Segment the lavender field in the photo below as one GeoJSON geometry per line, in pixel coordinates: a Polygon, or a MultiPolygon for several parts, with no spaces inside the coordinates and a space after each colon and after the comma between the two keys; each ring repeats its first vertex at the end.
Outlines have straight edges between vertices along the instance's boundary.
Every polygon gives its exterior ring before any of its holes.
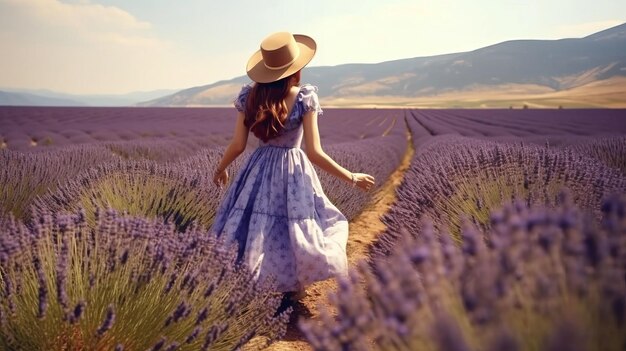
{"type": "MultiPolygon", "coordinates": [[[[400,165],[408,150],[415,150],[389,210],[380,214],[386,228],[369,247],[369,253],[330,297],[319,317],[298,323],[313,350],[622,350],[626,344],[626,110],[456,110],[326,109],[318,121],[325,151],[350,171],[374,174],[380,190],[400,165]]],[[[233,108],[69,108],[1,107],[0,118],[0,350],[213,350],[262,349],[285,336],[291,309],[276,313],[281,300],[269,282],[253,282],[248,268],[234,264],[236,248],[206,234],[224,191],[212,184],[212,173],[235,127],[233,108]]],[[[358,191],[317,169],[326,194],[349,219],[354,219],[377,199],[375,193],[358,191]]],[[[257,142],[250,136],[248,150],[230,167],[235,174],[257,142]]]]}

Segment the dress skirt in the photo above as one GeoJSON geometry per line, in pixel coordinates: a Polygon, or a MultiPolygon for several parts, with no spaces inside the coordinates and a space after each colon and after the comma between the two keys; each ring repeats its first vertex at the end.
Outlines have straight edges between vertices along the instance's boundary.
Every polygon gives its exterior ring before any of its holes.
{"type": "Polygon", "coordinates": [[[296,291],[311,283],[347,273],[346,247],[349,229],[347,219],[330,201],[323,191],[315,169],[302,149],[295,147],[264,145],[258,147],[250,156],[231,183],[217,212],[211,231],[221,237],[238,244],[238,258],[253,271],[257,279],[265,279],[271,275],[276,280],[278,292],[296,291]]]}

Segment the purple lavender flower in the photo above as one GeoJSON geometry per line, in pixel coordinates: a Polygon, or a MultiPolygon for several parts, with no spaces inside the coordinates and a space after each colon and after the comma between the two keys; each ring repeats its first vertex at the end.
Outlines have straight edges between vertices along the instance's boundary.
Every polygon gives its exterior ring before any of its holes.
{"type": "Polygon", "coordinates": [[[128,259],[129,251],[128,249],[125,249],[120,257],[120,264],[125,265],[128,259]]]}
{"type": "Polygon", "coordinates": [[[201,310],[201,311],[197,316],[195,325],[198,326],[208,317],[208,307],[206,307],[201,310]]]}
{"type": "Polygon", "coordinates": [[[80,319],[84,311],[85,307],[85,302],[83,301],[79,301],[81,302],[77,303],[70,317],[70,323],[73,323],[71,324],[77,323],[80,319]]]}
{"type": "Polygon", "coordinates": [[[57,300],[64,310],[69,310],[69,303],[66,289],[67,275],[69,256],[69,235],[68,231],[72,230],[72,225],[68,217],[63,216],[59,218],[59,224],[61,239],[61,245],[56,270],[57,300]]]}
{"type": "Polygon", "coordinates": [[[215,284],[211,283],[210,283],[206,290],[204,294],[205,299],[206,298],[210,297],[213,292],[215,288],[215,284]]]}
{"type": "Polygon", "coordinates": [[[177,307],[173,314],[173,322],[177,322],[188,315],[190,311],[189,307],[183,300],[177,307]]]}
{"type": "Polygon", "coordinates": [[[201,331],[201,327],[197,326],[196,326],[191,334],[186,338],[185,343],[189,344],[196,340],[199,335],[201,331]]]}
{"type": "Polygon", "coordinates": [[[96,334],[100,337],[109,330],[110,330],[115,320],[115,316],[114,307],[111,303],[107,308],[106,316],[101,325],[96,332],[96,334]]]}
{"type": "Polygon", "coordinates": [[[37,275],[38,285],[38,297],[39,301],[38,308],[38,318],[41,319],[45,317],[46,312],[48,305],[48,293],[47,284],[44,272],[39,257],[35,256],[33,259],[33,264],[37,275]]]}
{"type": "Polygon", "coordinates": [[[211,345],[212,346],[219,336],[221,332],[221,327],[217,325],[213,325],[209,330],[207,333],[202,347],[202,351],[206,351],[210,349],[211,345]]]}
{"type": "Polygon", "coordinates": [[[158,351],[162,349],[165,345],[166,341],[166,339],[165,337],[161,337],[161,338],[151,349],[151,351],[158,351]]]}

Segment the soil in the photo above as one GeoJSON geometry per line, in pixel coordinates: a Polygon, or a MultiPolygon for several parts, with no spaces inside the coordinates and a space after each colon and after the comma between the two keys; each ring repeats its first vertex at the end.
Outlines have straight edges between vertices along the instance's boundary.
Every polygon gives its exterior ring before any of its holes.
{"type": "MultiPolygon", "coordinates": [[[[408,146],[400,165],[391,175],[383,185],[376,190],[371,201],[361,213],[350,222],[349,227],[350,231],[347,246],[347,254],[350,267],[354,267],[359,260],[366,259],[368,247],[375,241],[380,233],[384,231],[385,226],[380,219],[381,215],[387,212],[396,199],[396,189],[401,183],[414,153],[410,136],[407,132],[408,146]]],[[[325,296],[332,291],[336,291],[336,282],[333,278],[313,284],[306,289],[307,295],[295,304],[286,335],[282,340],[272,344],[265,350],[272,351],[309,351],[314,349],[307,343],[305,336],[298,329],[298,320],[303,318],[307,319],[318,317],[320,308],[329,308],[325,296]]]]}

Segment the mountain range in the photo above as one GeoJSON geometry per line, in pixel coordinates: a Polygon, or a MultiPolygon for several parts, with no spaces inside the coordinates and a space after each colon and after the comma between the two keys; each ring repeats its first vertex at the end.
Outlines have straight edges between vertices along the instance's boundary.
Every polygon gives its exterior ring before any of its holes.
{"type": "MultiPolygon", "coordinates": [[[[420,107],[510,107],[523,105],[541,107],[563,105],[573,107],[626,107],[626,23],[585,37],[554,40],[512,40],[466,52],[404,59],[372,64],[345,64],[336,66],[312,67],[303,70],[303,82],[310,82],[319,87],[319,94],[323,105],[339,107],[413,106],[420,107]]],[[[246,75],[232,79],[182,90],[174,94],[140,104],[144,106],[201,106],[230,105],[242,85],[250,81],[246,75]]]]}
{"type": "MultiPolygon", "coordinates": [[[[565,107],[626,107],[626,23],[584,37],[553,40],[512,40],[466,52],[403,59],[372,64],[345,64],[334,66],[307,67],[303,72],[302,82],[317,84],[322,105],[328,107],[565,107]]],[[[163,90],[116,95],[71,95],[42,90],[20,90],[0,89],[0,105],[97,106],[229,106],[243,84],[250,83],[249,78],[244,75],[231,79],[182,90],[163,90]]]]}
{"type": "Polygon", "coordinates": [[[166,89],[142,92],[133,92],[125,94],[91,95],[84,95],[60,93],[47,90],[32,90],[20,89],[0,88],[0,106],[4,105],[21,106],[122,106],[131,106],[140,102],[153,99],[177,92],[179,90],[171,89],[166,89]]]}

